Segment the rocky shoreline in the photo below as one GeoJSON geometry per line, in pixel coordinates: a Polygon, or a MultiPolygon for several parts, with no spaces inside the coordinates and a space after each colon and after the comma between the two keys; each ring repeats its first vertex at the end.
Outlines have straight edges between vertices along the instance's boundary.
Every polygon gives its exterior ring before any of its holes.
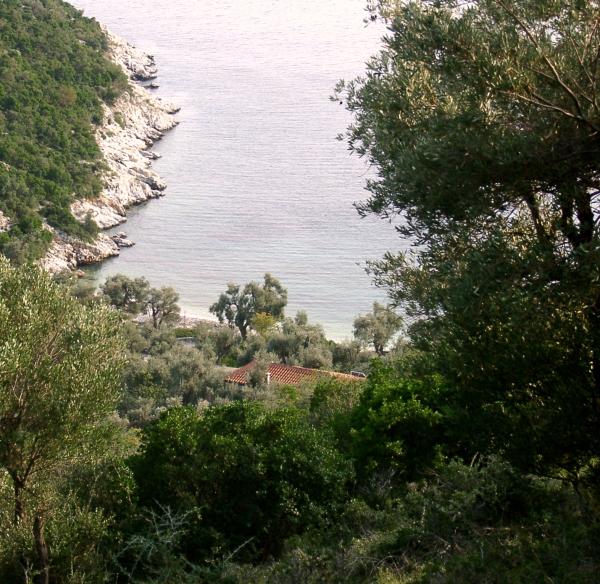
{"type": "MultiPolygon", "coordinates": [[[[104,29],[109,43],[109,58],[123,68],[130,81],[127,91],[110,106],[104,105],[104,121],[96,130],[96,138],[108,169],[103,178],[105,186],[99,197],[92,200],[77,200],[71,207],[73,215],[82,222],[90,216],[101,229],[107,229],[125,222],[127,208],[161,196],[167,185],[150,166],[159,155],[150,151],[151,146],[178,123],[174,116],[180,109],[151,95],[140,83],[153,81],[157,76],[157,68],[153,57],[138,50],[124,40],[104,29]]],[[[123,232],[112,237],[102,233],[92,242],[84,242],[54,229],[54,240],[49,250],[40,263],[43,268],[54,273],[101,261],[109,257],[119,255],[121,248],[133,245],[123,232]]]]}

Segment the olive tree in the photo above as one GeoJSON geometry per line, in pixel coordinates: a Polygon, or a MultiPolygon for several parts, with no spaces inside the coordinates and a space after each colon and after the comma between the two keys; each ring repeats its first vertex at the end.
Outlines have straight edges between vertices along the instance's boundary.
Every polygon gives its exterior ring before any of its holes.
{"type": "Polygon", "coordinates": [[[180,312],[180,308],[178,304],[179,296],[177,292],[172,287],[163,287],[159,289],[155,288],[150,289],[147,299],[146,308],[146,312],[150,317],[154,328],[158,329],[164,324],[174,324],[179,320],[180,312]]]}
{"type": "Polygon", "coordinates": [[[600,420],[597,404],[600,397],[600,243],[598,204],[600,189],[600,33],[598,0],[418,0],[407,2],[374,0],[371,16],[382,19],[388,28],[381,52],[370,60],[365,77],[339,87],[340,95],[355,118],[347,136],[351,150],[366,157],[378,173],[369,183],[370,198],[358,206],[361,213],[403,217],[398,231],[416,243],[412,252],[389,256],[372,266],[377,283],[388,288],[394,302],[402,306],[416,322],[411,328],[414,341],[429,353],[445,376],[462,391],[466,417],[477,421],[472,432],[492,433],[490,444],[503,444],[518,457],[530,453],[529,465],[556,466],[574,473],[600,452],[596,429],[600,420]]]}
{"type": "Polygon", "coordinates": [[[180,313],[179,300],[179,295],[172,287],[152,288],[146,278],[130,278],[121,274],[117,274],[108,278],[101,288],[104,297],[111,306],[133,315],[145,314],[150,320],[153,327],[157,329],[164,325],[174,324],[178,321],[180,313]]]}
{"type": "Polygon", "coordinates": [[[117,313],[104,306],[85,307],[71,296],[69,292],[36,268],[16,269],[0,258],[0,466],[11,479],[13,494],[14,526],[31,525],[36,550],[38,581],[45,584],[49,581],[49,561],[44,532],[48,501],[44,495],[72,465],[90,460],[110,448],[111,426],[107,422],[108,415],[115,410],[120,395],[120,372],[123,349],[120,339],[120,320],[117,313]]]}
{"type": "Polygon", "coordinates": [[[320,325],[309,324],[307,314],[300,310],[294,318],[285,318],[279,325],[278,329],[272,332],[267,339],[267,350],[277,355],[278,359],[284,364],[297,365],[313,368],[328,368],[332,366],[332,354],[323,329],[320,325]]]}
{"type": "Polygon", "coordinates": [[[145,310],[150,290],[150,284],[144,277],[132,279],[122,274],[118,274],[109,277],[101,287],[102,292],[110,304],[116,308],[135,315],[145,310]]]}
{"type": "Polygon", "coordinates": [[[222,364],[224,359],[230,357],[235,353],[241,338],[238,332],[234,329],[228,326],[222,326],[205,323],[201,323],[194,328],[194,335],[197,341],[199,349],[205,352],[214,353],[217,364],[222,364]]]}
{"type": "Polygon", "coordinates": [[[229,283],[226,291],[220,295],[219,300],[210,307],[210,312],[216,315],[221,323],[226,322],[230,325],[238,328],[243,339],[247,337],[248,331],[252,326],[254,320],[259,314],[263,315],[260,320],[264,320],[264,315],[268,315],[278,320],[284,317],[284,309],[287,303],[287,291],[282,285],[279,280],[270,274],[266,273],[262,284],[255,282],[249,282],[242,288],[239,284],[229,283]]]}
{"type": "Polygon", "coordinates": [[[374,301],[372,312],[367,314],[358,316],[354,321],[354,337],[366,345],[372,345],[377,355],[382,356],[386,347],[402,326],[402,318],[391,308],[374,301]]]}

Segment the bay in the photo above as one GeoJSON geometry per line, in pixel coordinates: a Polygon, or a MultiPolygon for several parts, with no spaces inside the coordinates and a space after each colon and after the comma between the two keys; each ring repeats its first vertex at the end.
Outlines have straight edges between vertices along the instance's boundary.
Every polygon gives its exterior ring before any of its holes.
{"type": "Polygon", "coordinates": [[[156,58],[159,70],[157,94],[181,106],[180,125],[153,148],[163,157],[153,166],[169,184],[165,197],[131,210],[127,224],[121,227],[137,245],[92,270],[99,283],[115,273],[147,277],[154,286],[173,286],[180,294],[184,313],[203,317],[229,281],[241,283],[260,279],[267,270],[282,280],[289,293],[288,315],[302,308],[336,340],[351,337],[353,317],[369,310],[373,301],[385,299],[382,292],[374,288],[364,270],[365,262],[402,246],[391,224],[375,218],[360,219],[352,203],[368,196],[363,187],[370,170],[364,161],[349,155],[346,144],[335,139],[352,120],[341,104],[328,100],[338,79],[352,79],[363,72],[366,59],[377,51],[382,30],[373,25],[365,26],[365,0],[72,0],[72,4],[156,58]]]}

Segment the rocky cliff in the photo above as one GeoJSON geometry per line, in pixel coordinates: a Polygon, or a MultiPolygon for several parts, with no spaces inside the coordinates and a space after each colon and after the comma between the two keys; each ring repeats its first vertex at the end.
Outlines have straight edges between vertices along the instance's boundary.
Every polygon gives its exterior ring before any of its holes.
{"type": "MultiPolygon", "coordinates": [[[[167,131],[177,124],[174,115],[178,110],[175,106],[152,96],[137,83],[156,79],[157,70],[153,57],[138,50],[110,32],[105,31],[109,42],[109,57],[123,68],[130,79],[128,90],[111,106],[104,106],[104,120],[96,132],[96,138],[106,162],[107,170],[104,177],[104,190],[96,200],[76,200],[71,209],[75,217],[83,222],[89,215],[101,229],[107,229],[125,221],[127,207],[161,196],[167,186],[151,167],[152,160],[158,157],[148,149],[167,131]]],[[[101,233],[94,242],[86,243],[54,230],[54,241],[40,264],[49,272],[57,272],[100,261],[108,257],[118,255],[120,248],[130,244],[122,235],[112,237],[101,233]]]]}

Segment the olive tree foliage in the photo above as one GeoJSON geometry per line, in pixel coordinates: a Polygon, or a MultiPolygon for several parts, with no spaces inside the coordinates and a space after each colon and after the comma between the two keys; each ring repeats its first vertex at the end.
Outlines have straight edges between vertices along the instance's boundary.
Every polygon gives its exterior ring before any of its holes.
{"type": "Polygon", "coordinates": [[[386,347],[398,332],[402,326],[402,318],[394,312],[392,308],[383,305],[374,301],[372,312],[364,315],[359,315],[354,321],[354,337],[366,345],[372,345],[377,355],[383,356],[386,347]]]}
{"type": "Polygon", "coordinates": [[[152,288],[146,278],[130,278],[121,274],[117,274],[108,278],[101,288],[103,295],[112,306],[133,315],[145,314],[151,321],[154,328],[158,329],[164,324],[174,324],[179,320],[180,308],[178,304],[179,296],[175,290],[170,287],[152,288]]]}
{"type": "Polygon", "coordinates": [[[597,220],[600,189],[600,33],[598,0],[427,0],[400,2],[381,0],[372,3],[372,17],[382,19],[388,30],[381,52],[369,62],[365,77],[339,86],[339,95],[355,118],[347,133],[350,148],[378,168],[378,176],[369,182],[370,198],[358,206],[360,213],[404,217],[398,231],[418,245],[410,253],[391,255],[371,266],[376,282],[389,289],[392,299],[418,321],[412,327],[413,338],[435,358],[445,377],[462,388],[466,407],[488,416],[495,441],[519,452],[535,452],[528,464],[554,464],[573,473],[584,468],[589,455],[600,452],[596,429],[600,419],[600,245],[597,220]]]}
{"type": "Polygon", "coordinates": [[[266,273],[262,284],[255,282],[249,282],[242,288],[239,284],[229,283],[225,292],[221,294],[217,302],[210,307],[210,312],[216,315],[221,323],[226,322],[230,325],[238,328],[243,339],[247,337],[248,331],[257,315],[261,314],[261,320],[264,320],[264,315],[269,315],[277,320],[284,317],[284,309],[287,303],[287,291],[282,285],[279,280],[270,274],[266,273]]]}
{"type": "Polygon", "coordinates": [[[345,341],[340,343],[330,342],[332,353],[332,359],[334,367],[339,371],[368,370],[369,365],[373,355],[370,352],[363,350],[363,344],[354,340],[352,341],[345,341]]]}
{"type": "Polygon", "coordinates": [[[135,426],[142,426],[158,416],[165,409],[179,405],[197,405],[204,402],[213,402],[222,392],[224,376],[217,373],[210,355],[196,349],[174,344],[173,347],[163,352],[146,355],[131,355],[124,372],[124,396],[119,409],[120,414],[135,426]]]}
{"type": "Polygon", "coordinates": [[[221,338],[221,331],[228,331],[235,335],[231,329],[202,323],[195,330],[197,345],[189,346],[176,337],[176,328],[163,326],[156,330],[150,321],[142,324],[126,321],[124,329],[127,345],[127,362],[123,370],[123,394],[118,413],[133,426],[142,426],[154,419],[164,410],[179,405],[199,405],[217,400],[225,393],[223,379],[225,375],[215,367],[215,360],[229,353],[231,340],[221,338]]]}
{"type": "Polygon", "coordinates": [[[180,312],[180,308],[178,304],[179,296],[177,292],[172,287],[161,287],[160,289],[154,288],[150,290],[147,301],[146,312],[150,317],[154,328],[158,329],[164,324],[174,324],[179,320],[180,312]]]}
{"type": "Polygon", "coordinates": [[[101,301],[100,297],[97,292],[95,283],[89,278],[85,277],[81,277],[77,274],[69,270],[65,270],[54,275],[52,280],[66,287],[75,298],[81,303],[88,305],[92,305],[101,301]]]}
{"type": "Polygon", "coordinates": [[[197,341],[199,349],[205,352],[214,353],[218,365],[222,364],[224,359],[237,349],[240,342],[240,334],[234,329],[227,326],[216,326],[211,323],[201,323],[194,328],[194,335],[197,341]]]}
{"type": "Polygon", "coordinates": [[[42,582],[48,582],[48,551],[44,534],[44,523],[49,512],[47,493],[61,476],[65,476],[71,466],[101,457],[109,447],[114,433],[106,419],[116,408],[120,392],[120,373],[123,349],[120,337],[120,318],[116,312],[104,306],[87,307],[82,305],[62,287],[36,268],[16,269],[0,258],[0,467],[11,479],[13,495],[14,526],[28,525],[32,529],[38,557],[38,571],[42,582]]]}
{"type": "Polygon", "coordinates": [[[299,311],[294,318],[285,318],[267,339],[267,350],[275,354],[281,363],[293,365],[299,365],[311,368],[330,368],[332,364],[332,352],[322,326],[309,323],[305,311],[299,311]]]}
{"type": "Polygon", "coordinates": [[[277,319],[273,315],[266,313],[258,312],[254,317],[251,324],[252,328],[260,335],[264,338],[273,330],[277,323],[277,319]]]}
{"type": "Polygon", "coordinates": [[[143,311],[145,308],[150,290],[150,285],[147,279],[142,277],[133,279],[121,274],[117,274],[108,278],[100,288],[102,292],[110,304],[116,308],[135,315],[143,311]]]}

